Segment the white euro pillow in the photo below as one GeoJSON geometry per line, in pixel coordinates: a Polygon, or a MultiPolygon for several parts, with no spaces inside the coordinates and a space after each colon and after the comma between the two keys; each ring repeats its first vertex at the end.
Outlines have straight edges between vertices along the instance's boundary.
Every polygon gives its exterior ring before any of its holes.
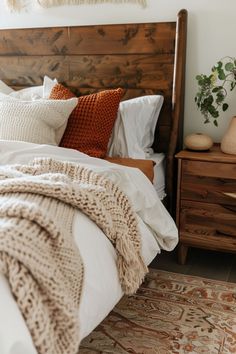
{"type": "Polygon", "coordinates": [[[48,99],[53,88],[57,83],[58,85],[58,83],[57,79],[54,78],[53,80],[47,76],[45,74],[43,84],[43,93],[42,97],[46,99],[48,99]]]}
{"type": "Polygon", "coordinates": [[[57,84],[58,83],[56,79],[51,80],[48,76],[44,76],[43,85],[30,87],[19,90],[14,90],[10,87],[0,80],[0,93],[2,93],[10,96],[11,97],[17,98],[23,100],[30,100],[44,98],[46,99],[49,98],[51,90],[52,90],[53,86],[57,84]]]}
{"type": "Polygon", "coordinates": [[[0,139],[7,140],[23,141],[41,144],[58,145],[58,140],[57,133],[61,127],[65,125],[71,112],[76,106],[78,102],[78,98],[73,98],[66,100],[47,100],[43,99],[31,101],[24,101],[0,94],[0,139]]]}
{"type": "Polygon", "coordinates": [[[3,82],[4,81],[0,80],[0,93],[2,93],[8,95],[13,92],[14,92],[14,90],[3,82]]]}
{"type": "Polygon", "coordinates": [[[162,95],[148,95],[120,102],[116,121],[114,125],[108,148],[108,155],[111,156],[128,157],[132,158],[145,159],[152,151],[151,147],[153,143],[155,130],[158,118],[164,99],[162,95]]]}

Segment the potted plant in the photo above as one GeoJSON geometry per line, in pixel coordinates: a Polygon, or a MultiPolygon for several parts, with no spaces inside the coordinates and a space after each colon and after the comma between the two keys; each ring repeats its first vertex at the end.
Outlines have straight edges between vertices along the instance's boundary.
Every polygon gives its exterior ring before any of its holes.
{"type": "MultiPolygon", "coordinates": [[[[228,90],[231,91],[236,87],[236,58],[234,57],[226,56],[219,61],[213,67],[209,76],[202,74],[196,76],[198,84],[198,91],[195,97],[195,101],[204,118],[204,123],[208,123],[213,120],[214,125],[218,126],[217,118],[219,117],[219,110],[226,111],[228,108],[228,104],[226,100],[228,94],[228,90]]],[[[226,132],[221,141],[221,150],[225,153],[236,154],[236,116],[232,118],[232,119],[226,132]]]]}
{"type": "Polygon", "coordinates": [[[225,111],[229,108],[226,99],[228,94],[228,90],[231,91],[235,88],[236,84],[236,58],[227,56],[223,58],[214,65],[209,76],[202,74],[195,76],[198,84],[198,91],[195,97],[195,101],[204,118],[204,123],[208,123],[213,120],[214,125],[218,126],[217,118],[219,117],[219,110],[225,111]]]}

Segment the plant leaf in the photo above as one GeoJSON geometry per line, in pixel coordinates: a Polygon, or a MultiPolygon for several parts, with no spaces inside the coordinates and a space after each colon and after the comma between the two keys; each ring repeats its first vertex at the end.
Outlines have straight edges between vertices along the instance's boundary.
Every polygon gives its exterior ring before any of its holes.
{"type": "Polygon", "coordinates": [[[217,110],[213,105],[209,105],[207,108],[208,111],[213,118],[217,118],[219,116],[219,112],[217,110]]]}
{"type": "Polygon", "coordinates": [[[229,62],[225,64],[225,70],[228,71],[232,71],[234,67],[234,66],[232,62],[229,62]]]}
{"type": "Polygon", "coordinates": [[[230,91],[232,91],[236,85],[236,84],[235,80],[234,82],[231,82],[230,87],[230,91]]]}
{"type": "Polygon", "coordinates": [[[196,78],[197,82],[198,81],[202,79],[202,76],[201,75],[197,75],[196,78]]]}
{"type": "Polygon", "coordinates": [[[222,110],[225,111],[228,109],[229,105],[226,103],[225,102],[222,106],[222,110]]]}
{"type": "Polygon", "coordinates": [[[219,69],[218,72],[218,76],[220,80],[225,80],[226,76],[223,70],[221,69],[219,69]]]}

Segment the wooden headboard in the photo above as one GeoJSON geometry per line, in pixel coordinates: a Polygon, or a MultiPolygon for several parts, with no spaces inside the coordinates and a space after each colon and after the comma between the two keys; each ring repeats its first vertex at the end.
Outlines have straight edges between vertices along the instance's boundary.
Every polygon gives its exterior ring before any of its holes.
{"type": "Polygon", "coordinates": [[[106,89],[121,87],[126,90],[124,99],[150,94],[162,94],[165,100],[156,130],[155,139],[153,147],[156,152],[165,152],[167,156],[166,171],[166,182],[169,208],[171,205],[173,190],[173,156],[182,144],[182,136],[185,72],[187,10],[180,10],[176,22],[84,26],[78,27],[66,27],[0,30],[0,79],[16,89],[37,85],[41,85],[44,75],[56,78],[70,88],[79,95],[106,89]]]}

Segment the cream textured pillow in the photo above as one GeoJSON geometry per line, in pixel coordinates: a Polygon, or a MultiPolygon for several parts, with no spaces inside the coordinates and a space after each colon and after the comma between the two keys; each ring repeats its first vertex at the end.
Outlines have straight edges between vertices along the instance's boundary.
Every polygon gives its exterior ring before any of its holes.
{"type": "Polygon", "coordinates": [[[23,101],[1,94],[0,95],[0,139],[7,140],[15,140],[43,144],[58,145],[57,136],[56,137],[57,132],[67,121],[70,114],[77,104],[78,100],[76,97],[68,100],[44,100],[44,99],[32,101],[23,101]]]}

